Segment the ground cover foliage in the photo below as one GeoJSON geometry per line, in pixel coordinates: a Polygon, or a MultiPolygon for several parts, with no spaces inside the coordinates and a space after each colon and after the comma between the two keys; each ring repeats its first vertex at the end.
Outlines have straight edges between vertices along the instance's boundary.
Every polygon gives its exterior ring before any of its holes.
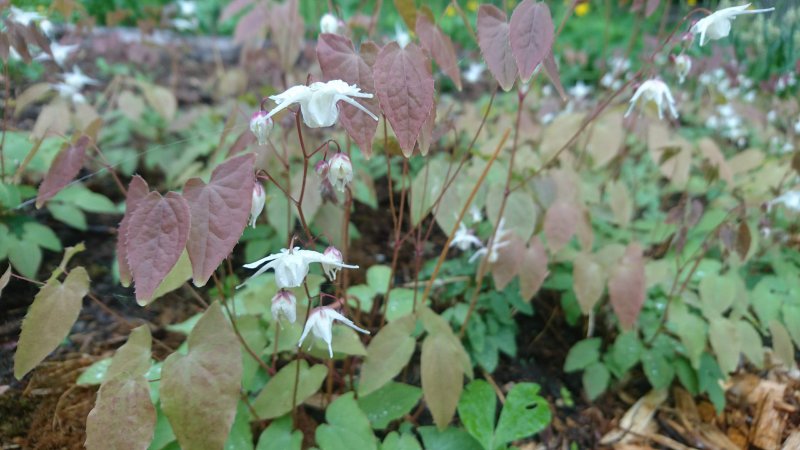
{"type": "Polygon", "coordinates": [[[0,283],[0,305],[10,318],[3,339],[0,408],[23,411],[30,395],[51,396],[52,404],[2,430],[11,445],[34,448],[249,449],[487,449],[609,446],[620,448],[791,448],[799,440],[796,349],[800,342],[800,253],[798,249],[800,107],[797,84],[800,7],[782,2],[753,5],[677,3],[654,0],[626,2],[357,2],[260,1],[150,3],[131,7],[59,0],[46,7],[35,2],[3,3],[0,45],[5,86],[0,164],[0,283]]]}

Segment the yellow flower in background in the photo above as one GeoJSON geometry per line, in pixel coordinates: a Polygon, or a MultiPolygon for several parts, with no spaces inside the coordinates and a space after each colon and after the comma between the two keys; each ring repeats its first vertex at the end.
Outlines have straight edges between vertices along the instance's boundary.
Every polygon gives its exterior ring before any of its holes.
{"type": "Polygon", "coordinates": [[[697,5],[697,0],[687,0],[687,5],[693,7],[697,5]]]}
{"type": "Polygon", "coordinates": [[[479,6],[479,2],[476,0],[469,0],[466,6],[468,11],[473,12],[477,11],[477,10],[479,6]]]}
{"type": "Polygon", "coordinates": [[[584,2],[577,5],[576,4],[575,10],[575,14],[579,17],[581,17],[587,14],[590,10],[590,6],[588,2],[584,2]]]}
{"type": "Polygon", "coordinates": [[[456,9],[451,5],[450,5],[446,7],[445,11],[445,15],[448,17],[454,17],[456,14],[456,9]]]}

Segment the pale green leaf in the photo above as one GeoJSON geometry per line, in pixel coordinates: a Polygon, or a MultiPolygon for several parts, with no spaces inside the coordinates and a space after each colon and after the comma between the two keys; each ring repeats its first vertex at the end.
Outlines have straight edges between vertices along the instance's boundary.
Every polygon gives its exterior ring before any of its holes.
{"type": "Polygon", "coordinates": [[[540,385],[525,382],[516,384],[508,394],[499,419],[495,433],[494,446],[504,445],[513,441],[531,436],[542,430],[550,423],[551,413],[547,401],[539,395],[540,385]]]}
{"type": "Polygon", "coordinates": [[[119,348],[113,358],[106,375],[106,380],[110,380],[115,378],[126,379],[131,379],[137,377],[144,376],[150,368],[151,362],[151,345],[152,341],[150,331],[147,325],[142,325],[132,330],[130,335],[126,344],[119,348]]]}
{"type": "Polygon", "coordinates": [[[584,369],[599,360],[600,352],[600,346],[602,342],[600,338],[590,338],[578,342],[571,348],[566,358],[564,368],[564,372],[572,372],[584,369]]]}
{"type": "Polygon", "coordinates": [[[393,321],[380,330],[370,343],[367,349],[367,354],[361,369],[361,377],[358,388],[359,395],[363,396],[375,391],[393,379],[408,363],[415,350],[416,342],[411,335],[414,329],[416,321],[414,317],[410,315],[403,318],[393,321]]]}
{"type": "Polygon", "coordinates": [[[721,371],[726,375],[736,370],[740,359],[741,345],[736,324],[730,320],[720,317],[710,320],[709,333],[709,340],[717,358],[721,371]]]}
{"type": "Polygon", "coordinates": [[[422,450],[418,441],[413,435],[405,433],[400,435],[396,432],[391,432],[386,437],[381,447],[382,450],[422,450]]]}
{"type": "Polygon", "coordinates": [[[423,393],[420,388],[402,383],[390,382],[381,388],[367,395],[359,397],[358,402],[359,406],[366,414],[373,428],[378,429],[384,429],[393,421],[400,418],[409,413],[412,408],[418,403],[423,393]]]}
{"type": "Polygon", "coordinates": [[[484,447],[466,432],[458,428],[450,427],[443,430],[439,430],[433,426],[424,426],[417,429],[423,441],[424,448],[427,450],[480,450],[484,447]]]}
{"type": "Polygon", "coordinates": [[[283,367],[266,385],[252,403],[253,408],[261,419],[267,419],[281,416],[291,411],[293,406],[292,395],[295,390],[295,376],[299,366],[299,374],[296,400],[293,405],[299,405],[319,390],[328,372],[327,366],[317,365],[309,368],[308,363],[304,360],[299,361],[295,360],[283,367]]]}
{"type": "Polygon", "coordinates": [[[475,380],[467,385],[458,404],[458,412],[461,422],[466,430],[486,449],[493,450],[493,445],[497,398],[493,389],[485,380],[475,380]]]}
{"type": "Polygon", "coordinates": [[[448,336],[443,333],[436,333],[428,336],[423,343],[421,355],[421,378],[425,401],[433,417],[434,422],[440,430],[445,429],[450,422],[456,409],[463,387],[463,368],[457,351],[452,345],[448,336]]]}
{"type": "Polygon", "coordinates": [[[602,362],[596,362],[585,369],[582,376],[583,386],[590,401],[594,400],[607,389],[610,379],[610,373],[606,367],[602,362]]]}
{"type": "Polygon", "coordinates": [[[303,437],[300,431],[292,429],[292,419],[291,415],[287,415],[273,421],[262,433],[259,439],[256,450],[300,450],[302,445],[303,437]]]}
{"type": "Polygon", "coordinates": [[[377,450],[377,441],[373,433],[366,415],[360,410],[352,392],[349,392],[341,396],[328,406],[325,414],[327,423],[316,428],[316,440],[321,450],[377,450]]]}

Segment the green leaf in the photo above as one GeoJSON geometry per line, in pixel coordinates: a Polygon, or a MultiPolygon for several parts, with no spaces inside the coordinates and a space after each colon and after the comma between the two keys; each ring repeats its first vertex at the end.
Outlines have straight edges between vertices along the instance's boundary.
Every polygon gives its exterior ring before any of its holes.
{"type": "Polygon", "coordinates": [[[377,441],[373,433],[366,415],[360,410],[352,392],[348,392],[340,397],[328,406],[325,414],[327,423],[316,428],[316,440],[321,450],[351,450],[355,449],[364,450],[377,449],[377,441]]]}
{"type": "Polygon", "coordinates": [[[7,251],[10,262],[19,273],[29,278],[35,278],[41,262],[42,256],[41,248],[37,245],[31,242],[19,240],[9,235],[7,251]]]}
{"type": "Polygon", "coordinates": [[[396,432],[391,432],[386,437],[381,447],[382,450],[422,450],[419,443],[413,435],[406,433],[401,435],[396,432]]]}
{"type": "Polygon", "coordinates": [[[273,421],[262,433],[259,439],[256,450],[300,450],[302,445],[303,437],[301,432],[297,430],[292,431],[292,419],[291,415],[287,415],[273,421]]]}
{"type": "Polygon", "coordinates": [[[409,315],[403,318],[393,321],[380,330],[370,343],[367,351],[367,355],[362,366],[360,382],[358,388],[359,395],[363,396],[375,391],[394,378],[408,363],[416,348],[416,341],[411,335],[416,323],[416,317],[409,315]]]}
{"type": "Polygon", "coordinates": [[[376,293],[384,295],[388,291],[391,274],[391,268],[384,265],[372,265],[367,271],[366,277],[367,279],[367,283],[376,293]]]}
{"type": "Polygon", "coordinates": [[[401,418],[411,410],[419,401],[422,395],[422,391],[420,388],[402,383],[390,382],[381,388],[369,394],[358,399],[358,405],[366,414],[373,428],[378,429],[384,429],[394,420],[401,418]]]}
{"type": "Polygon", "coordinates": [[[796,304],[784,303],[782,309],[783,323],[785,324],[786,328],[795,344],[795,345],[800,346],[800,305],[796,304]]]}
{"type": "Polygon", "coordinates": [[[686,350],[686,355],[694,367],[699,367],[699,359],[706,347],[708,327],[704,319],[696,313],[690,311],[684,302],[674,301],[670,307],[668,326],[680,339],[686,350]]]}
{"type": "Polygon", "coordinates": [[[636,331],[630,331],[619,334],[609,352],[610,358],[612,358],[618,369],[623,373],[628,371],[639,361],[642,350],[642,344],[636,331]]]}
{"type": "Polygon", "coordinates": [[[740,359],[741,345],[738,334],[736,323],[722,317],[718,317],[710,320],[709,335],[709,340],[718,360],[720,368],[723,374],[728,374],[734,371],[737,367],[740,359]]]}
{"type": "Polygon", "coordinates": [[[152,340],[150,331],[147,325],[142,325],[132,330],[130,335],[126,344],[119,348],[113,358],[104,379],[108,380],[116,378],[129,379],[136,377],[144,376],[150,368],[151,364],[151,348],[152,340]]]}
{"type": "Polygon", "coordinates": [[[509,392],[496,429],[494,443],[495,447],[509,443],[513,441],[531,436],[543,430],[551,421],[551,413],[547,401],[539,395],[540,385],[533,383],[518,383],[509,392]]]}
{"type": "Polygon", "coordinates": [[[253,437],[249,423],[250,413],[245,403],[240,402],[238,406],[234,422],[224,447],[224,450],[253,450],[253,437]]]}
{"type": "Polygon", "coordinates": [[[47,207],[54,218],[69,226],[82,231],[86,231],[88,227],[85,214],[78,208],[70,204],[63,204],[51,202],[47,202],[47,207]]]}
{"type": "Polygon", "coordinates": [[[600,362],[596,362],[587,367],[584,372],[582,378],[584,388],[590,401],[594,400],[607,389],[610,379],[610,373],[604,364],[600,362]]]}
{"type": "Polygon", "coordinates": [[[154,435],[149,447],[148,450],[161,450],[168,446],[170,443],[175,442],[175,436],[167,418],[159,406],[156,408],[157,412],[157,418],[154,435]]]}
{"type": "Polygon", "coordinates": [[[482,445],[484,449],[493,450],[493,445],[497,398],[493,389],[485,380],[475,380],[467,385],[458,404],[458,412],[460,420],[468,432],[482,445]]]}
{"type": "Polygon", "coordinates": [[[72,204],[87,212],[95,213],[116,214],[120,214],[113,202],[103,195],[92,191],[80,184],[73,184],[59,192],[51,201],[61,202],[67,204],[72,204]]]}
{"type": "Polygon", "coordinates": [[[23,226],[23,236],[22,240],[33,243],[43,248],[57,252],[62,250],[62,246],[60,241],[52,229],[37,222],[26,222],[23,226]]]}
{"type": "Polygon", "coordinates": [[[758,332],[751,324],[744,320],[737,321],[737,329],[742,351],[749,361],[758,368],[762,368],[764,363],[764,349],[762,345],[762,339],[758,332]]]}
{"type": "Polygon", "coordinates": [[[453,346],[449,337],[444,333],[436,333],[428,336],[423,343],[421,355],[421,378],[425,401],[433,417],[434,422],[441,430],[445,429],[453,417],[463,388],[463,379],[464,373],[458,352],[453,346]]]}
{"type": "Polygon", "coordinates": [[[109,357],[97,361],[85,369],[77,379],[76,384],[80,386],[87,386],[100,385],[105,380],[105,376],[109,366],[110,366],[113,359],[109,357]]]}
{"type": "Polygon", "coordinates": [[[449,427],[441,431],[433,426],[424,426],[417,429],[423,441],[423,445],[426,450],[481,450],[484,448],[475,439],[466,432],[457,428],[449,427]]]}
{"type": "Polygon", "coordinates": [[[674,362],[675,370],[679,380],[686,389],[689,392],[693,395],[699,395],[699,389],[696,370],[691,365],[688,360],[682,357],[677,357],[674,362]]]}
{"type": "Polygon", "coordinates": [[[184,450],[205,449],[218,449],[223,447],[235,418],[240,394],[242,363],[238,340],[219,303],[215,302],[207,310],[188,337],[188,354],[174,353],[167,358],[163,364],[160,390],[162,407],[170,422],[180,444],[184,450]]]}
{"type": "Polygon", "coordinates": [[[699,290],[703,314],[709,319],[720,316],[732,305],[736,297],[737,289],[740,288],[741,281],[735,272],[730,272],[723,276],[712,274],[706,276],[700,281],[699,290]]]}
{"type": "Polygon", "coordinates": [[[590,338],[578,342],[571,348],[566,358],[564,368],[564,372],[572,372],[584,369],[595,362],[599,361],[600,353],[600,347],[602,342],[600,338],[590,338]]]}
{"type": "MultiPolygon", "coordinates": [[[[413,309],[415,293],[414,289],[400,288],[393,288],[389,294],[389,302],[386,311],[386,317],[387,321],[391,322],[397,319],[408,315],[412,313],[413,309]]],[[[417,299],[418,305],[422,303],[421,292],[417,292],[417,299]]]]}
{"type": "Polygon", "coordinates": [[[295,405],[299,405],[319,390],[328,372],[327,366],[317,365],[309,368],[308,362],[295,360],[285,366],[271,379],[253,402],[252,405],[255,411],[261,419],[268,419],[281,416],[291,411],[296,372],[299,364],[299,381],[295,405]]]}
{"type": "Polygon", "coordinates": [[[719,381],[723,379],[724,375],[721,371],[715,359],[709,353],[704,353],[701,358],[700,365],[698,372],[698,386],[700,391],[708,394],[718,413],[720,413],[724,410],[725,402],[725,396],[719,381]]]}
{"type": "Polygon", "coordinates": [[[37,365],[65,339],[78,317],[82,304],[82,300],[89,290],[89,277],[84,267],[75,267],[66,278],[63,284],[56,280],[51,280],[41,288],[34,299],[22,324],[22,329],[16,352],[14,356],[14,374],[16,378],[20,379],[37,365]]]}
{"type": "Polygon", "coordinates": [[[651,385],[656,389],[663,389],[668,387],[672,380],[675,374],[673,366],[667,358],[660,352],[650,349],[645,352],[642,356],[643,369],[646,376],[651,385]]]}

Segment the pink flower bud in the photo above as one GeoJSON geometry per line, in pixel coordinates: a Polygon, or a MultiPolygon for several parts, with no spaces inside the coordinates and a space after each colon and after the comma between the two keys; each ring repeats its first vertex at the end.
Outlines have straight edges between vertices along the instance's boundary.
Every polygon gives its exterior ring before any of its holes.
{"type": "Polygon", "coordinates": [[[346,186],[350,184],[353,178],[353,168],[349,157],[343,153],[336,153],[331,158],[329,163],[330,169],[327,176],[329,181],[335,188],[341,192],[345,191],[346,186]]]}
{"type": "Polygon", "coordinates": [[[268,115],[267,111],[257,111],[251,116],[250,125],[251,132],[256,136],[259,145],[265,145],[269,134],[274,126],[274,122],[268,115]]]}
{"type": "Polygon", "coordinates": [[[296,298],[291,291],[282,289],[271,299],[271,311],[273,319],[278,321],[282,315],[288,322],[293,323],[296,321],[296,298]]]}

